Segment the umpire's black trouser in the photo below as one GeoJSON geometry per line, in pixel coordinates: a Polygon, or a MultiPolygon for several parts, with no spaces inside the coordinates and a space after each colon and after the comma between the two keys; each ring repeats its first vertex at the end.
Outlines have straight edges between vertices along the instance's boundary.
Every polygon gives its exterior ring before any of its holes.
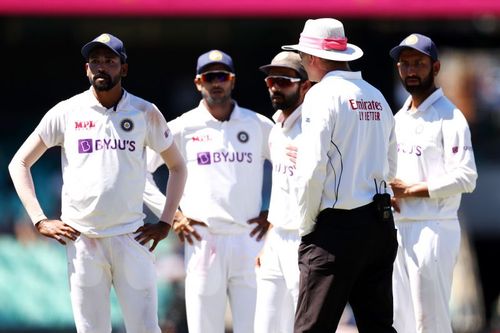
{"type": "Polygon", "coordinates": [[[397,240],[394,222],[380,222],[376,216],[374,203],[351,210],[325,209],[319,214],[314,232],[303,237],[299,249],[300,286],[294,331],[296,333],[334,333],[336,329],[345,306],[349,302],[353,311],[358,329],[360,333],[393,333],[397,331],[392,327],[393,318],[392,278],[393,266],[397,251],[397,240]]]}

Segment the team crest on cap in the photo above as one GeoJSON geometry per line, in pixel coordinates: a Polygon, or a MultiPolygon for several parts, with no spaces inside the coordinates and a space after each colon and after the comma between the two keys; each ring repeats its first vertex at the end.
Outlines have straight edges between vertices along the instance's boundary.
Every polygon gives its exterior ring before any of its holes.
{"type": "Polygon", "coordinates": [[[418,41],[418,37],[415,35],[413,34],[409,36],[405,39],[405,44],[408,45],[413,45],[417,43],[418,41]]]}
{"type": "Polygon", "coordinates": [[[133,120],[127,119],[123,119],[120,124],[121,127],[124,131],[129,132],[133,129],[134,125],[132,121],[133,120]]]}
{"type": "Polygon", "coordinates": [[[110,40],[111,39],[109,35],[107,34],[103,34],[99,36],[96,40],[97,41],[104,43],[108,43],[110,40]]]}
{"type": "Polygon", "coordinates": [[[248,142],[249,138],[249,137],[248,133],[244,131],[240,131],[237,135],[238,140],[242,143],[244,143],[248,142]]]}
{"type": "Polygon", "coordinates": [[[220,51],[214,50],[215,51],[211,51],[209,55],[209,59],[212,61],[221,61],[223,57],[223,55],[220,51]]]}

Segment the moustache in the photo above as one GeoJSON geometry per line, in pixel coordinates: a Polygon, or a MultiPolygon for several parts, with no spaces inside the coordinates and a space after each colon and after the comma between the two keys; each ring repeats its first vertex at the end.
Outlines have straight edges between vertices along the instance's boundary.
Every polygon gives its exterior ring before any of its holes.
{"type": "Polygon", "coordinates": [[[271,98],[274,98],[279,97],[284,99],[285,97],[282,93],[278,92],[274,92],[276,93],[272,93],[271,98]]]}
{"type": "Polygon", "coordinates": [[[211,88],[210,93],[217,93],[224,92],[224,89],[217,87],[212,89],[211,88]]]}
{"type": "Polygon", "coordinates": [[[112,78],[108,75],[104,73],[100,73],[96,74],[93,78],[94,81],[98,79],[112,80],[110,79],[112,78]]]}
{"type": "Polygon", "coordinates": [[[419,77],[413,76],[411,77],[409,77],[405,78],[405,83],[409,84],[408,83],[409,81],[414,80],[418,81],[420,85],[422,82],[422,81],[419,77]]]}

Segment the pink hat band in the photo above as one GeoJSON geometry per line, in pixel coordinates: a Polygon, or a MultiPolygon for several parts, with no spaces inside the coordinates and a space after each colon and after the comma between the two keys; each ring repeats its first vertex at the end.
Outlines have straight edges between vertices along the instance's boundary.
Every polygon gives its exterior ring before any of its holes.
{"type": "Polygon", "coordinates": [[[299,41],[299,45],[316,49],[327,50],[334,50],[343,51],[347,49],[347,38],[322,38],[305,36],[301,34],[299,41]]]}

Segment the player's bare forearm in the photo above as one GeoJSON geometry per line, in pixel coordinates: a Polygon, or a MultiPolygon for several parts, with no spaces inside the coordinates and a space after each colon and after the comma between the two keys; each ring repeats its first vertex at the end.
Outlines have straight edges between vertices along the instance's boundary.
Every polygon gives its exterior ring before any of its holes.
{"type": "Polygon", "coordinates": [[[172,144],[169,148],[160,154],[169,169],[169,175],[166,190],[166,197],[165,206],[162,213],[161,220],[171,224],[176,213],[184,189],[187,177],[187,168],[184,160],[176,145],[172,144]]]}
{"type": "Polygon", "coordinates": [[[71,239],[69,240],[75,241],[80,234],[77,230],[66,224],[60,220],[55,220],[45,219],[40,221],[35,225],[39,233],[49,238],[55,239],[60,243],[64,245],[66,244],[64,238],[71,239]]]}
{"type": "Polygon", "coordinates": [[[389,183],[393,191],[395,198],[420,197],[429,197],[429,193],[427,184],[425,182],[421,182],[412,184],[408,184],[403,181],[399,179],[395,179],[389,183]]]}

